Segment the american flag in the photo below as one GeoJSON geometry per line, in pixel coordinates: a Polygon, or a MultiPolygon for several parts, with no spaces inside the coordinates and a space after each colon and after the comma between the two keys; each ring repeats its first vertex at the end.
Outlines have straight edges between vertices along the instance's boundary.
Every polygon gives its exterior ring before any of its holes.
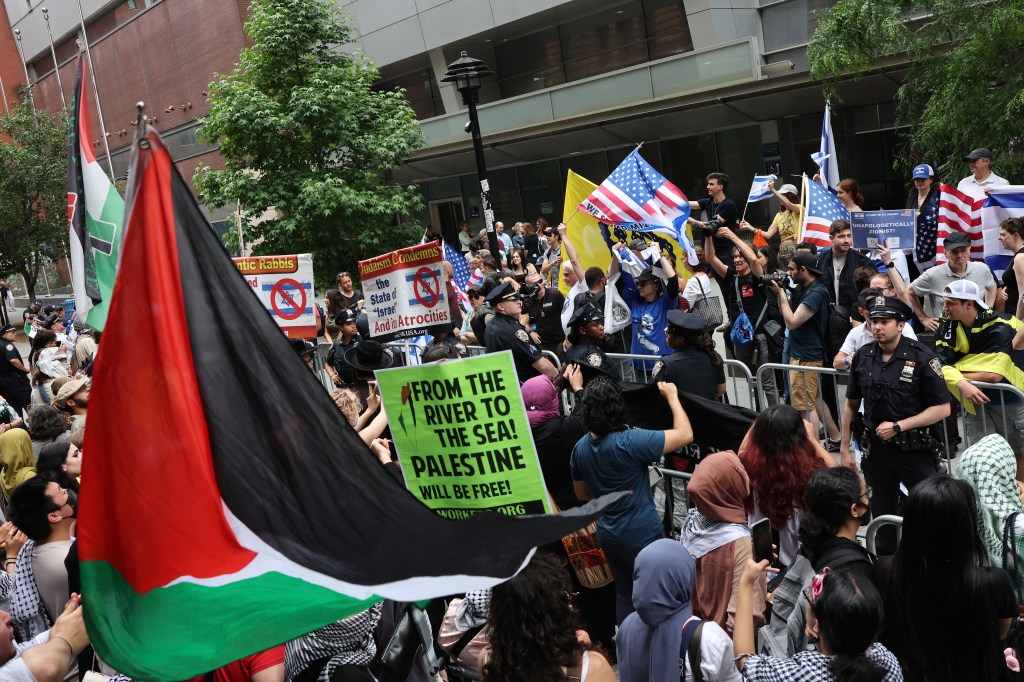
{"type": "Polygon", "coordinates": [[[982,231],[982,206],[986,198],[976,199],[957,190],[954,186],[942,184],[940,190],[936,252],[936,264],[948,262],[944,252],[943,239],[953,232],[961,232],[971,237],[971,260],[981,260],[984,255],[984,247],[982,231]]]}
{"type": "Polygon", "coordinates": [[[443,249],[444,260],[452,264],[453,272],[453,282],[460,304],[468,313],[472,308],[466,293],[467,285],[471,277],[469,266],[464,257],[446,242],[443,242],[443,249]]]}
{"type": "Polygon", "coordinates": [[[829,233],[830,224],[837,220],[849,220],[850,216],[848,211],[843,205],[827,188],[816,182],[809,182],[805,175],[803,181],[805,202],[802,229],[802,240],[813,243],[819,247],[830,247],[832,242],[829,233]]]}
{"type": "Polygon", "coordinates": [[[635,148],[603,183],[599,186],[579,205],[579,209],[584,210],[607,224],[630,225],[633,230],[659,232],[679,241],[689,251],[693,248],[688,243],[683,225],[690,214],[689,202],[684,193],[676,187],[646,162],[635,148]]]}

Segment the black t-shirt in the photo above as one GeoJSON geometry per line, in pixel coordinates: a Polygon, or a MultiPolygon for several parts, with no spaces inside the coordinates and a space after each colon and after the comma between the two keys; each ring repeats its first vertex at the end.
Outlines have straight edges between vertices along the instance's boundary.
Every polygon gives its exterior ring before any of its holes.
{"type": "MultiPolygon", "coordinates": [[[[756,324],[768,300],[768,295],[774,295],[763,282],[749,273],[741,277],[738,276],[734,266],[729,265],[721,287],[728,303],[729,322],[734,322],[739,315],[740,310],[737,301],[739,301],[750,320],[751,324],[756,324]],[[737,283],[740,297],[737,300],[737,283]]],[[[765,311],[765,315],[762,324],[769,319],[769,311],[765,311]]]]}
{"type": "Polygon", "coordinates": [[[531,298],[527,303],[527,311],[530,317],[531,325],[536,325],[536,330],[544,344],[556,343],[564,340],[565,336],[561,321],[561,314],[565,300],[563,294],[556,289],[547,286],[543,299],[531,298]]]}
{"type": "Polygon", "coordinates": [[[576,507],[582,504],[575,495],[569,462],[572,451],[577,442],[585,435],[585,430],[581,422],[575,417],[558,416],[547,420],[532,430],[534,440],[546,486],[560,509],[576,507]]]}
{"type": "MultiPolygon", "coordinates": [[[[720,217],[724,226],[738,234],[738,220],[739,212],[736,203],[727,197],[720,202],[716,202],[709,196],[698,200],[701,209],[706,212],[707,218],[720,217]]],[[[732,250],[733,244],[730,240],[714,236],[713,243],[717,254],[721,260],[723,252],[727,254],[732,250]]]]}
{"type": "Polygon", "coordinates": [[[1017,303],[1021,300],[1021,292],[1019,289],[1016,274],[1013,269],[1013,265],[1018,255],[1024,253],[1024,246],[1014,253],[1010,266],[1004,271],[1002,280],[1006,290],[1007,296],[1004,312],[1012,316],[1016,314],[1017,303]]]}

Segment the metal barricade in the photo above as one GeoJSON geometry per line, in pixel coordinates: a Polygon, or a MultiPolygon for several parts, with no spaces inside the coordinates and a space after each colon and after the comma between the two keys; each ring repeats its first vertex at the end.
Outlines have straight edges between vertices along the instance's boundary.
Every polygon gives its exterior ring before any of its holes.
{"type": "Polygon", "coordinates": [[[865,531],[865,547],[872,555],[876,555],[876,537],[880,528],[885,525],[897,525],[897,544],[901,541],[903,517],[896,515],[883,515],[873,519],[868,525],[865,531]]]}
{"type": "Polygon", "coordinates": [[[756,382],[750,370],[743,362],[733,359],[723,359],[723,366],[725,370],[727,384],[731,381],[732,392],[727,389],[727,394],[730,398],[730,402],[759,412],[764,406],[759,406],[756,382]],[[744,381],[746,385],[745,391],[741,391],[738,385],[738,380],[744,381]],[[747,403],[743,404],[742,398],[745,394],[747,403]]]}
{"type": "Polygon", "coordinates": [[[621,381],[649,384],[651,377],[651,368],[646,367],[648,362],[653,363],[659,360],[661,356],[657,355],[625,354],[621,353],[605,353],[621,381]]]}
{"type": "Polygon", "coordinates": [[[998,433],[1008,440],[1016,453],[1020,453],[1021,445],[1020,440],[1022,435],[1016,424],[1008,416],[1008,407],[1019,406],[1024,407],[1024,392],[1010,384],[1001,383],[997,384],[977,381],[970,381],[972,385],[989,393],[996,393],[998,397],[979,405],[973,405],[976,414],[971,415],[959,400],[959,421],[963,426],[962,430],[965,447],[969,447],[985,436],[998,433]],[[1006,400],[1012,396],[1011,400],[1006,400]]]}
{"type": "MultiPolygon", "coordinates": [[[[773,382],[776,386],[777,392],[770,397],[764,388],[765,382],[764,378],[767,372],[784,372],[797,371],[819,374],[819,392],[825,382],[821,382],[821,376],[841,377],[845,380],[849,376],[847,372],[841,372],[831,367],[817,367],[799,366],[780,363],[764,363],[757,368],[756,376],[757,394],[761,405],[766,406],[783,402],[783,396],[777,391],[782,388],[773,378],[773,382]]],[[[836,403],[838,407],[835,417],[836,426],[842,431],[842,408],[845,403],[845,390],[840,391],[840,387],[845,385],[845,381],[841,382],[837,380],[830,383],[836,392],[836,403]]]]}

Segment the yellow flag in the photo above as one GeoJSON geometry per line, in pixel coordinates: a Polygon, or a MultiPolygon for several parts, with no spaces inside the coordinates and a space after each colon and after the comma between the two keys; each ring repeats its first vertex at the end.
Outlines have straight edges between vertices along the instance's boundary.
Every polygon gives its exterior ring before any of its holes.
{"type": "MultiPolygon", "coordinates": [[[[597,219],[585,211],[576,211],[577,207],[596,189],[597,185],[569,169],[567,177],[563,212],[563,221],[567,226],[567,236],[578,251],[581,264],[584,269],[597,266],[606,271],[611,261],[610,249],[602,236],[597,219]]],[[[673,263],[678,273],[686,279],[688,272],[682,267],[686,261],[686,253],[678,241],[652,232],[640,232],[616,226],[610,226],[613,237],[618,242],[624,236],[627,244],[633,237],[658,242],[664,249],[668,249],[674,257],[673,263]]],[[[560,276],[559,281],[559,289],[565,295],[568,291],[568,287],[560,276]]],[[[568,263],[568,258],[563,247],[563,260],[568,263]]]]}

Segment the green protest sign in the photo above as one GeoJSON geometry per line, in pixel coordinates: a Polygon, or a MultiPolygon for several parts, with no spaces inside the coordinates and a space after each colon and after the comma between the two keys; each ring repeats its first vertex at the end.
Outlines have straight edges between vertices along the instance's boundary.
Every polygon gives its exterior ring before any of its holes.
{"type": "Polygon", "coordinates": [[[377,371],[377,380],[408,490],[425,504],[446,518],[465,518],[478,511],[496,511],[511,515],[552,513],[510,351],[453,361],[377,371]]]}

